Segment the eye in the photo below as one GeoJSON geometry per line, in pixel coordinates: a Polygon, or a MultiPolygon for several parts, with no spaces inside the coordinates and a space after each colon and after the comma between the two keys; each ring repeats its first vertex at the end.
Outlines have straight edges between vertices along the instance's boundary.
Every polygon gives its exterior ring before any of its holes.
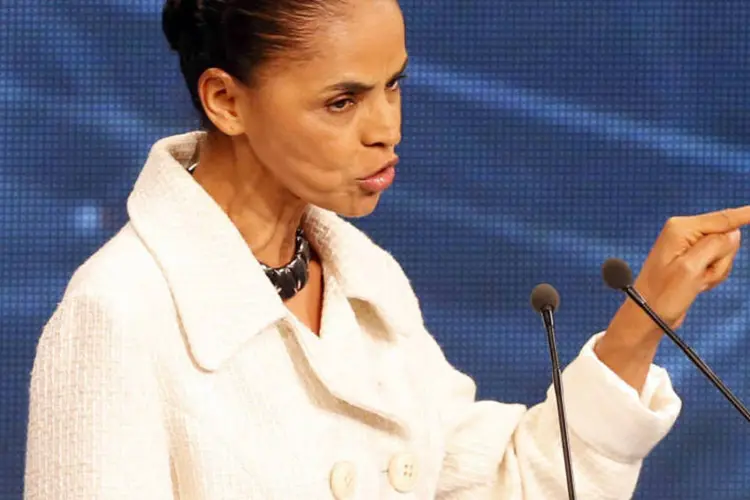
{"type": "Polygon", "coordinates": [[[398,90],[401,86],[401,81],[408,77],[407,76],[406,74],[401,74],[388,83],[387,88],[390,90],[398,90]]]}
{"type": "Polygon", "coordinates": [[[356,103],[352,98],[343,98],[345,99],[340,99],[331,103],[326,106],[332,112],[336,113],[340,113],[347,110],[356,103]]]}

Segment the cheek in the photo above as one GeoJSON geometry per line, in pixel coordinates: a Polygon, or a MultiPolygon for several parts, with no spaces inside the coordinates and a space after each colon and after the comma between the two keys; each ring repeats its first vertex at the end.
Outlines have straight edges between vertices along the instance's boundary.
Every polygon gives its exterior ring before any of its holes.
{"type": "Polygon", "coordinates": [[[354,186],[354,179],[358,176],[359,164],[357,143],[353,134],[348,129],[338,129],[334,131],[327,127],[304,125],[294,127],[287,126],[281,128],[269,127],[261,140],[257,142],[256,151],[263,164],[285,185],[296,194],[305,198],[320,194],[351,190],[354,186]]]}

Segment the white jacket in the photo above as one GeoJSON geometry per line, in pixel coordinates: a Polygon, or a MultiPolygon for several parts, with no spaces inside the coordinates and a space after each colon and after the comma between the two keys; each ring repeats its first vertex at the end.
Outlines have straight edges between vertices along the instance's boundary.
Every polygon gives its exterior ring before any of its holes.
{"type": "MultiPolygon", "coordinates": [[[[397,262],[350,224],[328,212],[312,207],[305,218],[308,235],[324,261],[325,294],[321,336],[315,336],[288,312],[231,221],[184,169],[196,147],[199,131],[157,141],[128,201],[129,223],[77,270],[39,342],[31,380],[25,496],[26,500],[89,499],[183,500],[404,499],[567,499],[554,395],[533,408],[490,401],[476,402],[474,381],[452,368],[424,326],[417,299],[397,262]]],[[[598,360],[592,350],[594,335],[563,374],[578,499],[624,499],[632,496],[644,457],[669,431],[681,408],[665,370],[653,366],[641,397],[598,360]]]]}

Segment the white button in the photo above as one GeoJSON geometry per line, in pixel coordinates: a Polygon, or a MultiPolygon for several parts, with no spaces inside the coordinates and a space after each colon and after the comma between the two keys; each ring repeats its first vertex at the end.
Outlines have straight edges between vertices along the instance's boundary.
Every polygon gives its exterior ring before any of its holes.
{"type": "Polygon", "coordinates": [[[394,456],[389,463],[388,473],[388,477],[391,484],[398,492],[404,493],[411,492],[415,487],[418,477],[418,466],[416,458],[411,454],[407,453],[403,453],[394,456]]]}
{"type": "Polygon", "coordinates": [[[336,500],[345,500],[353,497],[356,486],[356,468],[351,462],[340,462],[335,464],[331,472],[330,479],[330,484],[331,490],[336,500]]]}

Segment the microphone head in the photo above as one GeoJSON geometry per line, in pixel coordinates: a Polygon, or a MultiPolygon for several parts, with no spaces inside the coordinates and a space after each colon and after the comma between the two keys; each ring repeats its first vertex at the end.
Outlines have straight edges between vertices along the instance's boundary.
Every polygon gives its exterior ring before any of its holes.
{"type": "Polygon", "coordinates": [[[554,287],[546,283],[538,284],[532,291],[531,296],[531,303],[532,307],[536,312],[541,313],[543,309],[548,308],[553,312],[558,308],[560,300],[559,294],[554,287]]]}
{"type": "Polygon", "coordinates": [[[633,283],[633,275],[632,271],[626,262],[620,259],[614,258],[610,258],[603,263],[602,270],[602,276],[606,284],[610,287],[617,290],[622,290],[632,285],[633,283]]]}

